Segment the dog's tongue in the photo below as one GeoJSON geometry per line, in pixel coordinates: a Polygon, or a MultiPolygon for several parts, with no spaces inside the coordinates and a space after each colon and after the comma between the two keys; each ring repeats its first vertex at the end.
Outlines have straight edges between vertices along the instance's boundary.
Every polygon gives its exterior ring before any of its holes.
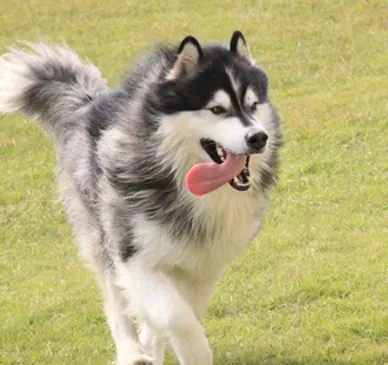
{"type": "Polygon", "coordinates": [[[186,178],[186,183],[190,192],[197,196],[200,196],[208,193],[227,183],[240,173],[244,169],[245,161],[245,157],[235,155],[228,151],[225,159],[221,165],[214,162],[207,162],[198,164],[191,168],[186,178]]]}

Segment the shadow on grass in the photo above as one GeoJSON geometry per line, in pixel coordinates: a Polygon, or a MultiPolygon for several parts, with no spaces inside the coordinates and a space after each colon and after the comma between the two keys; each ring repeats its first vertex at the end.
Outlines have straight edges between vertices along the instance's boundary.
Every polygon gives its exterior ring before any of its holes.
{"type": "Polygon", "coordinates": [[[234,354],[231,356],[223,355],[215,356],[214,363],[216,365],[327,365],[331,364],[340,365],[363,365],[367,364],[380,365],[385,365],[388,359],[384,356],[381,358],[364,360],[342,360],[330,359],[323,355],[318,355],[315,357],[308,357],[300,359],[289,359],[286,355],[266,354],[251,353],[234,354]]]}

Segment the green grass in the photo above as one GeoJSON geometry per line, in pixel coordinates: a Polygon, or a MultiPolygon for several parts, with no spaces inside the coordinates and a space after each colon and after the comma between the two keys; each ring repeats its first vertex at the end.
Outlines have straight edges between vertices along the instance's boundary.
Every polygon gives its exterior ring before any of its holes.
{"type": "MultiPolygon", "coordinates": [[[[235,28],[244,32],[256,59],[270,72],[272,97],[282,116],[286,143],[282,153],[282,165],[278,187],[273,190],[271,210],[262,233],[251,247],[231,268],[220,284],[210,304],[204,324],[214,351],[216,364],[282,364],[303,365],[337,364],[341,365],[388,364],[388,30],[388,4],[384,0],[296,1],[171,1],[161,6],[159,1],[35,0],[0,1],[0,51],[19,40],[64,39],[83,56],[93,61],[113,85],[117,84],[127,65],[153,41],[163,39],[178,41],[189,33],[203,40],[228,39],[235,28]]],[[[114,359],[114,350],[102,310],[102,300],[92,275],[79,259],[58,197],[55,181],[55,153],[50,139],[36,126],[19,115],[0,118],[0,365],[59,364],[107,364],[114,359]]],[[[170,358],[167,364],[177,364],[170,358]]]]}

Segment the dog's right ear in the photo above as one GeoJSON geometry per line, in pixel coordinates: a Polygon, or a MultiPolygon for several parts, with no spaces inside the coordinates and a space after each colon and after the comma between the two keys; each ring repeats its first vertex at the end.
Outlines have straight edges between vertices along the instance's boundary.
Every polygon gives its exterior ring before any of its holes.
{"type": "Polygon", "coordinates": [[[202,56],[202,49],[197,39],[191,36],[187,36],[181,43],[178,49],[178,54],[177,59],[173,67],[170,72],[167,76],[167,80],[175,80],[181,77],[182,75],[187,74],[193,71],[197,68],[199,61],[202,56]]]}

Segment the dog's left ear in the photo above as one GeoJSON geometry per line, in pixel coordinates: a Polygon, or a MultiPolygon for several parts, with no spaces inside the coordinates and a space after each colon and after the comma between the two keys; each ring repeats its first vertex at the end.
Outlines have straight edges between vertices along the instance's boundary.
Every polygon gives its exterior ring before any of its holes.
{"type": "Polygon", "coordinates": [[[195,71],[202,56],[202,49],[197,39],[191,36],[187,36],[181,43],[178,49],[178,54],[177,59],[172,69],[166,78],[169,80],[175,80],[185,74],[188,74],[195,71]]]}
{"type": "Polygon", "coordinates": [[[236,30],[233,34],[230,43],[230,51],[235,54],[249,62],[249,63],[254,64],[254,60],[251,55],[245,39],[242,33],[238,30],[236,30]]]}

